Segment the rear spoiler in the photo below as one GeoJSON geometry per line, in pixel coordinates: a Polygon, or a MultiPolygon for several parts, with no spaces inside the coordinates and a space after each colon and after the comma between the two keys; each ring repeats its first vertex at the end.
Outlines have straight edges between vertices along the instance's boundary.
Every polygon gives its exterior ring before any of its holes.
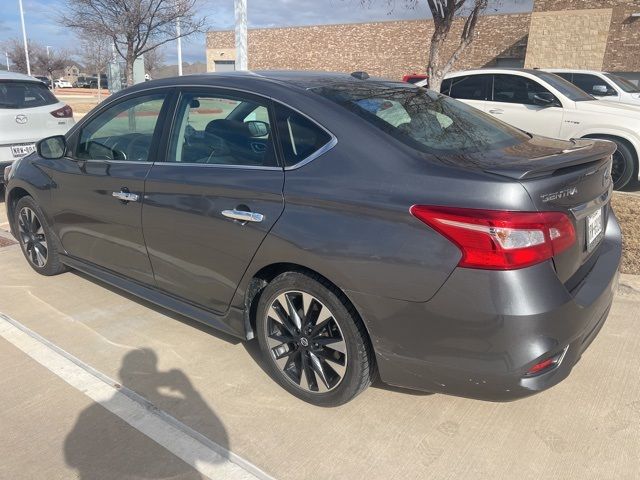
{"type": "Polygon", "coordinates": [[[514,163],[503,166],[494,166],[484,170],[486,172],[518,180],[522,180],[541,177],[548,176],[561,169],[587,165],[590,163],[601,162],[610,158],[616,150],[616,144],[612,142],[604,140],[595,140],[585,144],[583,140],[574,147],[566,149],[550,155],[524,160],[520,163],[514,163]]]}

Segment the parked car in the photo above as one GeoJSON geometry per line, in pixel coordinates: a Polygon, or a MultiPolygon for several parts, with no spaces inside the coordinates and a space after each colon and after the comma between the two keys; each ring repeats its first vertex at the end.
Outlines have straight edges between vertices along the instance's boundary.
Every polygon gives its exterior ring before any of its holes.
{"type": "Polygon", "coordinates": [[[75,88],[90,88],[92,80],[98,81],[96,77],[86,76],[79,76],[72,86],[75,88]]]}
{"type": "Polygon", "coordinates": [[[42,76],[36,75],[32,77],[35,78],[41,81],[50,89],[52,89],[52,83],[50,78],[46,76],[42,76]]]}
{"type": "Polygon", "coordinates": [[[483,69],[450,74],[442,84],[441,92],[458,99],[505,122],[532,134],[561,139],[597,138],[609,140],[617,144],[613,165],[613,176],[615,188],[619,190],[638,178],[638,161],[640,149],[640,109],[630,106],[601,101],[555,74],[539,70],[511,69],[483,69]]]}
{"type": "Polygon", "coordinates": [[[419,74],[415,72],[411,74],[407,74],[403,75],[402,80],[404,82],[415,84],[420,83],[420,86],[428,87],[428,78],[429,78],[427,74],[419,74]]]}
{"type": "Polygon", "coordinates": [[[498,401],[521,398],[553,386],[566,377],[605,322],[616,288],[621,252],[621,233],[610,204],[613,143],[594,139],[563,141],[531,136],[458,101],[410,84],[347,75],[288,71],[198,75],[145,82],[113,95],[82,119],[69,133],[40,141],[37,152],[6,169],[8,219],[31,268],[44,275],[55,275],[71,267],[244,340],[257,337],[269,374],[289,392],[313,404],[329,406],[347,402],[367,387],[378,371],[382,381],[397,386],[498,401]]]}
{"type": "MultiPolygon", "coordinates": [[[[106,74],[101,74],[100,77],[100,88],[103,89],[107,89],[108,87],[108,80],[106,74]]],[[[90,88],[95,89],[99,88],[98,87],[98,77],[92,77],[92,79],[90,83],[90,88]]]]}
{"type": "Polygon", "coordinates": [[[73,85],[68,81],[64,79],[59,79],[54,82],[54,87],[57,88],[73,88],[73,85]]]}
{"type": "Polygon", "coordinates": [[[23,74],[3,71],[0,74],[0,169],[8,166],[17,159],[32,153],[35,149],[35,141],[47,136],[64,134],[74,123],[72,109],[67,105],[59,101],[41,80],[23,74]]]}
{"type": "Polygon", "coordinates": [[[572,83],[586,92],[601,100],[609,101],[638,106],[640,106],[640,87],[627,79],[611,73],[605,72],[586,70],[550,69],[544,69],[559,76],[572,83]]]}

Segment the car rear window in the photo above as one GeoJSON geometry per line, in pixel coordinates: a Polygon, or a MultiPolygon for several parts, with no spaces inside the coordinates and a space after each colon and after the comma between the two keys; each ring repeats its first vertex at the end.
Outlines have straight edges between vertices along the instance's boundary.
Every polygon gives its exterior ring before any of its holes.
{"type": "Polygon", "coordinates": [[[0,83],[0,108],[13,109],[30,108],[51,105],[59,102],[56,98],[42,82],[35,82],[6,81],[0,83]]]}
{"type": "Polygon", "coordinates": [[[526,141],[530,138],[527,134],[461,102],[425,89],[406,84],[387,82],[346,82],[325,87],[320,87],[312,90],[318,93],[359,116],[406,145],[427,153],[446,152],[481,151],[505,147],[526,141]]]}

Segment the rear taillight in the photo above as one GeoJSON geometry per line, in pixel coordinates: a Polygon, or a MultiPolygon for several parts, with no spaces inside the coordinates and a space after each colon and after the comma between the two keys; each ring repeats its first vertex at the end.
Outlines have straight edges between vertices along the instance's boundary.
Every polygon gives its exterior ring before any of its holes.
{"type": "Polygon", "coordinates": [[[576,237],[574,226],[566,214],[559,212],[522,212],[470,209],[415,205],[410,208],[411,214],[449,239],[461,249],[462,257],[458,266],[469,268],[499,270],[509,270],[527,267],[547,260],[567,249],[575,243],[576,237]]]}
{"type": "Polygon", "coordinates": [[[64,106],[58,109],[51,112],[50,111],[51,115],[57,118],[72,118],[73,116],[73,111],[71,107],[67,105],[64,105],[64,106]]]}

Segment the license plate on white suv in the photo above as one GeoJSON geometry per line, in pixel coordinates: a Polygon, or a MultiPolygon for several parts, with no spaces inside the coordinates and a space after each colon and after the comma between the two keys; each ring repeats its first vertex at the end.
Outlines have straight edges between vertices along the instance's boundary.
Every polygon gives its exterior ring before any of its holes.
{"type": "Polygon", "coordinates": [[[599,242],[603,234],[603,212],[602,207],[596,211],[588,215],[586,219],[587,248],[588,251],[592,251],[599,242]]]}
{"type": "Polygon", "coordinates": [[[35,144],[31,143],[27,144],[11,145],[11,149],[13,157],[17,158],[21,158],[35,151],[35,144]]]}

